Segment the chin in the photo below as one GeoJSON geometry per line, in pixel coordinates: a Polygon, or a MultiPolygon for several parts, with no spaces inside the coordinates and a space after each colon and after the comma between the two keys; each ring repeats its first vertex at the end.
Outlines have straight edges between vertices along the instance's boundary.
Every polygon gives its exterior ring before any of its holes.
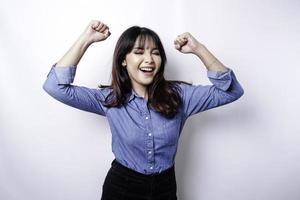
{"type": "Polygon", "coordinates": [[[153,83],[153,79],[152,81],[149,81],[141,82],[142,85],[147,86],[151,85],[153,83]]]}

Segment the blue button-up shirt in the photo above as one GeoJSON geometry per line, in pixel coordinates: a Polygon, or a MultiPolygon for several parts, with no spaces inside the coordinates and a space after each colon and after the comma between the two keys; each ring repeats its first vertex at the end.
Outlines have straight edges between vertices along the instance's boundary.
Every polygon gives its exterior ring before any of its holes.
{"type": "Polygon", "coordinates": [[[179,113],[174,118],[170,119],[166,118],[159,113],[149,108],[145,99],[137,95],[133,90],[127,104],[119,108],[107,108],[101,103],[110,92],[110,88],[102,88],[94,89],[81,86],[72,85],[75,76],[76,66],[62,67],[53,65],[43,86],[44,90],[53,97],[59,101],[76,108],[101,115],[106,117],[110,126],[112,137],[112,150],[117,161],[129,168],[138,172],[145,174],[159,173],[171,167],[174,163],[179,137],[186,120],[192,115],[206,110],[226,104],[234,101],[243,95],[243,90],[241,86],[238,82],[233,72],[230,68],[225,72],[208,71],[207,74],[209,79],[214,85],[188,85],[183,83],[179,84],[182,91],[180,95],[183,103],[179,113]]]}

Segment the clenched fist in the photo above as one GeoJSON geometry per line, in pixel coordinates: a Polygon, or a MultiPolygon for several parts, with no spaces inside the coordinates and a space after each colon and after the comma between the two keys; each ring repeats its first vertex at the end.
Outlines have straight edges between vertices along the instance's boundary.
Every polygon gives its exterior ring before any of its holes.
{"type": "Polygon", "coordinates": [[[82,35],[89,43],[92,43],[102,41],[106,39],[110,36],[111,32],[110,34],[109,28],[107,25],[100,21],[96,20],[92,20],[89,24],[85,30],[82,35]]]}
{"type": "Polygon", "coordinates": [[[175,48],[179,51],[183,53],[195,53],[197,49],[201,46],[201,42],[200,44],[190,33],[187,32],[180,35],[178,35],[174,42],[175,48]]]}

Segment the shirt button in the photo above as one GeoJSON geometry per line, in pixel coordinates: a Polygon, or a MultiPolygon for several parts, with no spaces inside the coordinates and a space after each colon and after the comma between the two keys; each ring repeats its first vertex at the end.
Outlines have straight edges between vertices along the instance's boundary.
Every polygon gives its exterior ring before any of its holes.
{"type": "Polygon", "coordinates": [[[150,169],[153,169],[153,166],[151,166],[150,169]]]}
{"type": "Polygon", "coordinates": [[[148,115],[146,118],[147,119],[149,119],[148,115]]]}
{"type": "Polygon", "coordinates": [[[148,154],[151,154],[153,152],[149,151],[148,154]]]}
{"type": "Polygon", "coordinates": [[[153,135],[150,133],[148,133],[148,136],[151,137],[153,135]]]}

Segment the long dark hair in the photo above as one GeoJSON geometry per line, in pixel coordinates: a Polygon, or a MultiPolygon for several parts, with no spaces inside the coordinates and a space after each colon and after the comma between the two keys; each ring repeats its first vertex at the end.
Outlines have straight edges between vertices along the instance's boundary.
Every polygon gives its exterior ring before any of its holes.
{"type": "Polygon", "coordinates": [[[148,105],[154,110],[160,113],[166,117],[171,118],[175,116],[178,112],[182,103],[180,96],[180,88],[176,83],[181,81],[169,81],[165,80],[164,75],[164,71],[167,60],[165,52],[163,46],[159,37],[155,32],[145,27],[133,26],[124,31],[117,42],[114,52],[113,58],[112,69],[112,81],[110,86],[99,86],[102,87],[108,87],[112,89],[112,91],[105,100],[104,105],[107,107],[119,107],[127,103],[132,90],[131,82],[126,67],[122,67],[122,63],[128,53],[132,50],[137,39],[138,39],[141,46],[145,46],[145,41],[151,39],[159,50],[161,58],[161,65],[159,70],[155,76],[152,83],[148,87],[148,105]]]}

